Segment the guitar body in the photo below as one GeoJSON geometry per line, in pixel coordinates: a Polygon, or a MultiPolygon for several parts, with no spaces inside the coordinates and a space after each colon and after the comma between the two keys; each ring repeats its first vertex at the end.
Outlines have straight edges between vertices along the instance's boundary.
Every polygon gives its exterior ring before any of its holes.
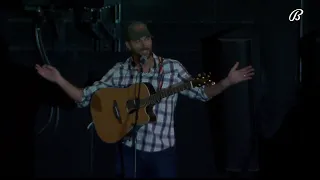
{"type": "MultiPolygon", "coordinates": [[[[96,130],[97,133],[101,140],[107,143],[116,143],[122,139],[131,131],[136,119],[136,112],[135,107],[133,101],[138,95],[139,87],[140,85],[140,99],[147,98],[155,92],[155,91],[152,85],[147,83],[143,83],[139,84],[134,84],[126,88],[104,88],[96,91],[92,97],[90,107],[91,113],[96,130]]],[[[153,105],[144,107],[138,109],[138,115],[137,126],[141,126],[146,124],[150,122],[154,122],[156,119],[152,109],[153,105]]]]}

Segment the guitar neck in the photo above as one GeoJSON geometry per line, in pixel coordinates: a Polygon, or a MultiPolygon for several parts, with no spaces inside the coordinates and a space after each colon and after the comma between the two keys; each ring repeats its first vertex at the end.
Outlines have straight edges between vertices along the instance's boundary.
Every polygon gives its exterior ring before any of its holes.
{"type": "Polygon", "coordinates": [[[164,98],[168,97],[172,95],[188,89],[192,89],[194,87],[200,87],[208,85],[213,85],[215,84],[210,78],[211,73],[207,74],[205,73],[201,73],[203,74],[198,74],[198,76],[189,81],[182,84],[176,85],[170,88],[164,89],[163,89],[148,97],[149,98],[140,99],[140,107],[144,107],[149,105],[153,105],[160,102],[162,98],[164,98]]]}
{"type": "Polygon", "coordinates": [[[192,80],[188,82],[184,83],[171,88],[164,89],[152,95],[146,99],[143,100],[144,103],[141,104],[144,104],[146,106],[158,103],[162,99],[185,90],[193,88],[192,80]]]}

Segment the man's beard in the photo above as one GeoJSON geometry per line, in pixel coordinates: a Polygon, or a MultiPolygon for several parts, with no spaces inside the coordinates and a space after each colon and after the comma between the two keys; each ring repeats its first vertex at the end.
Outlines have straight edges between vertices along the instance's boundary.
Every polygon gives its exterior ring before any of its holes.
{"type": "Polygon", "coordinates": [[[143,49],[139,51],[138,52],[134,51],[131,53],[135,56],[141,57],[147,59],[151,57],[152,55],[152,50],[150,49],[143,49]],[[143,51],[146,50],[146,52],[143,51]]]}

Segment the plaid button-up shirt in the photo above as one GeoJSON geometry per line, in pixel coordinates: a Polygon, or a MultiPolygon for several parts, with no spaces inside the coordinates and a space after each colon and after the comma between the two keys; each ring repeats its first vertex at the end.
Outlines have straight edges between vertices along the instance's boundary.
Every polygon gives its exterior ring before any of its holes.
{"type": "MultiPolygon", "coordinates": [[[[141,127],[137,132],[136,137],[136,149],[148,152],[156,152],[174,146],[175,142],[174,123],[174,113],[177,101],[178,94],[175,94],[163,99],[159,103],[154,106],[153,110],[156,116],[157,121],[154,123],[150,123],[141,127]]],[[[135,83],[139,83],[140,79],[139,70],[133,66],[132,58],[128,58],[125,62],[118,63],[103,76],[101,80],[96,82],[91,86],[84,88],[82,101],[78,103],[78,107],[85,107],[90,103],[91,97],[94,92],[101,88],[114,87],[119,88],[123,88],[135,83]]],[[[153,55],[155,62],[155,67],[150,69],[150,72],[146,73],[142,73],[142,82],[146,82],[152,84],[155,89],[158,90],[159,80],[162,79],[162,88],[167,88],[178,83],[184,82],[191,78],[189,74],[179,61],[171,59],[163,59],[162,67],[163,69],[163,77],[159,78],[159,60],[157,56],[153,55]]],[[[183,91],[180,93],[194,99],[204,101],[210,100],[209,99],[204,92],[204,88],[196,87],[192,89],[183,91]]],[[[132,141],[129,140],[124,142],[128,146],[132,146],[132,141]]]]}

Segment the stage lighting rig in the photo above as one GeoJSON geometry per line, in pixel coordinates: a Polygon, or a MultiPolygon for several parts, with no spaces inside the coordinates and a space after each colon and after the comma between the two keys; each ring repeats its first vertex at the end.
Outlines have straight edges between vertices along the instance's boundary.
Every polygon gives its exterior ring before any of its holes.
{"type": "MultiPolygon", "coordinates": [[[[58,21],[61,23],[61,19],[70,19],[70,13],[71,15],[71,20],[74,24],[76,28],[85,35],[89,36],[95,40],[93,41],[101,41],[99,40],[110,42],[113,50],[117,52],[121,51],[121,8],[121,0],[97,0],[93,1],[83,0],[23,0],[24,9],[33,19],[38,28],[45,22],[50,23],[53,27],[57,27],[58,21]]],[[[56,36],[59,36],[58,31],[55,32],[56,36]]]]}

